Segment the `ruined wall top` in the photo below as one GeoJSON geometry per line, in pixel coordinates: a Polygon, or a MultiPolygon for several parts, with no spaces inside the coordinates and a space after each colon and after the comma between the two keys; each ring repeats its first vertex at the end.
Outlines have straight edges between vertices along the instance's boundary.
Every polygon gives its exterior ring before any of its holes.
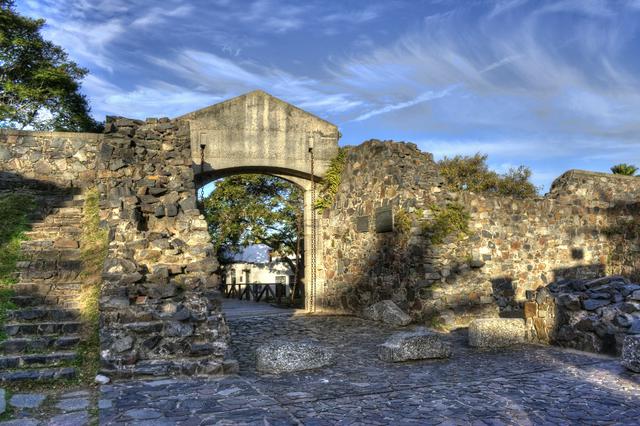
{"type": "Polygon", "coordinates": [[[330,161],[337,154],[339,134],[336,126],[311,114],[261,91],[255,91],[185,115],[178,118],[190,122],[192,157],[194,165],[200,165],[201,146],[204,146],[204,172],[216,177],[235,172],[269,172],[308,178],[310,170],[310,161],[309,148],[313,147],[316,176],[323,176],[330,161]]]}

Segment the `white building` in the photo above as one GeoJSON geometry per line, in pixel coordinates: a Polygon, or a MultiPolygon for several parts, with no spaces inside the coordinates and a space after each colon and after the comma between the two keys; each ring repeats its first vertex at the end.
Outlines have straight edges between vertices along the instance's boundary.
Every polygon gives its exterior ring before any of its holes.
{"type": "Polygon", "coordinates": [[[232,285],[236,285],[236,290],[242,292],[246,284],[273,284],[271,287],[274,294],[281,291],[276,289],[276,284],[285,284],[280,289],[285,288],[285,295],[289,295],[291,287],[295,279],[294,273],[286,261],[279,259],[271,259],[271,248],[263,244],[259,244],[246,247],[240,252],[230,254],[232,261],[222,265],[222,282],[228,286],[232,285]]]}

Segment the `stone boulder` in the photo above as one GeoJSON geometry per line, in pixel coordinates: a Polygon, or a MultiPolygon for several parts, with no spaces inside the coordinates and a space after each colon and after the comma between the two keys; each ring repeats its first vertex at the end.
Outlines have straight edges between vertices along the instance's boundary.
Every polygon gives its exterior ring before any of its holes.
{"type": "Polygon", "coordinates": [[[411,360],[416,360],[440,358],[449,358],[452,353],[451,345],[443,339],[441,335],[424,329],[419,329],[411,332],[407,332],[397,333],[393,335],[384,343],[378,346],[378,355],[381,360],[388,362],[401,362],[411,360]]]}
{"type": "Polygon", "coordinates": [[[256,350],[256,368],[259,372],[277,374],[287,372],[291,372],[314,369],[324,367],[332,364],[335,356],[332,350],[317,343],[311,342],[276,341],[259,346],[256,350]]]}
{"type": "Polygon", "coordinates": [[[635,372],[640,373],[640,335],[629,335],[624,338],[622,353],[622,365],[626,368],[630,370],[635,372]]]}
{"type": "Polygon", "coordinates": [[[524,342],[526,336],[525,323],[523,319],[503,318],[488,318],[486,319],[476,319],[469,325],[468,336],[470,346],[481,348],[495,348],[504,347],[524,342]]]}
{"type": "Polygon", "coordinates": [[[377,321],[396,326],[405,326],[411,323],[411,317],[404,312],[391,300],[383,300],[369,307],[364,310],[362,316],[367,319],[377,321]]]}

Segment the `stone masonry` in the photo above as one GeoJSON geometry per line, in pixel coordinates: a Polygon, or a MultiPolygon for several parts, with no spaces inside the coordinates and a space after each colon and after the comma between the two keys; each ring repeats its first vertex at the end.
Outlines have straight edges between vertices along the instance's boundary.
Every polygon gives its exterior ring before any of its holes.
{"type": "Polygon", "coordinates": [[[196,205],[194,174],[191,165],[188,122],[150,119],[145,122],[120,118],[108,118],[104,140],[100,149],[98,169],[100,191],[104,196],[103,214],[111,229],[112,236],[103,276],[101,334],[101,357],[104,370],[112,374],[164,375],[170,373],[195,374],[217,374],[223,372],[223,359],[227,346],[228,330],[218,302],[212,295],[217,282],[214,272],[218,266],[205,222],[196,205]]]}
{"type": "MultiPolygon", "coordinates": [[[[64,187],[97,186],[102,196],[101,218],[110,231],[109,255],[105,264],[101,300],[101,354],[104,370],[112,374],[219,374],[234,368],[235,362],[226,359],[229,331],[217,297],[217,266],[206,223],[196,205],[196,186],[216,177],[243,172],[264,172],[299,180],[305,185],[305,204],[310,210],[310,151],[317,155],[316,177],[321,178],[335,151],[339,134],[334,126],[259,91],[174,120],[109,118],[104,135],[91,134],[0,131],[0,188],[27,186],[35,182],[64,187]],[[291,161],[278,159],[273,147],[293,145],[291,161]],[[226,158],[226,134],[233,141],[232,158],[226,158]]],[[[446,191],[432,156],[412,144],[372,140],[348,149],[346,165],[335,201],[318,219],[318,287],[312,298],[318,312],[362,313],[364,308],[382,300],[392,300],[417,323],[452,328],[468,325],[475,317],[522,317],[527,293],[562,279],[591,279],[613,273],[629,277],[638,273],[638,238],[624,230],[638,218],[637,197],[640,192],[640,179],[572,170],[558,178],[547,196],[527,200],[446,191]],[[435,208],[459,203],[470,215],[468,236],[449,235],[442,243],[433,243],[422,227],[433,219],[435,208]]],[[[305,235],[311,228],[310,213],[305,211],[305,235]]]]}
{"type": "Polygon", "coordinates": [[[430,155],[419,151],[414,145],[373,140],[349,149],[341,184],[333,207],[325,211],[322,224],[326,278],[324,298],[321,303],[329,310],[360,313],[366,307],[381,300],[390,299],[412,316],[414,321],[451,328],[467,325],[474,318],[505,316],[522,318],[522,311],[527,292],[563,278],[595,278],[614,272],[629,276],[636,272],[638,239],[612,235],[610,230],[637,217],[636,195],[640,190],[640,179],[600,173],[571,171],[558,178],[547,196],[526,200],[469,193],[457,193],[444,190],[437,168],[430,155]],[[470,214],[469,235],[460,237],[452,235],[440,244],[433,244],[421,228],[433,218],[432,205],[444,206],[449,203],[459,203],[470,214]],[[393,212],[393,228],[381,231],[376,229],[393,212]]]}

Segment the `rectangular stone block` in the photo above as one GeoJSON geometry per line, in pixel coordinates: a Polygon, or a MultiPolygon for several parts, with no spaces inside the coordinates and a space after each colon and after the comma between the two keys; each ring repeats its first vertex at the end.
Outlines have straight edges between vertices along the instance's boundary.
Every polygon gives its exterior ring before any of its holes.
{"type": "Polygon", "coordinates": [[[469,327],[468,336],[470,346],[480,348],[496,348],[509,346],[515,344],[524,342],[526,334],[525,327],[525,323],[523,319],[504,318],[489,318],[485,319],[477,319],[472,322],[469,327]]]}
{"type": "Polygon", "coordinates": [[[630,370],[635,372],[640,373],[640,335],[627,335],[624,340],[623,344],[622,353],[622,365],[626,368],[630,370]]]}
{"type": "Polygon", "coordinates": [[[449,358],[452,352],[451,345],[436,333],[425,330],[418,330],[411,332],[399,333],[395,334],[384,343],[378,346],[378,355],[381,360],[388,362],[400,362],[412,360],[416,360],[440,358],[449,358]]]}

